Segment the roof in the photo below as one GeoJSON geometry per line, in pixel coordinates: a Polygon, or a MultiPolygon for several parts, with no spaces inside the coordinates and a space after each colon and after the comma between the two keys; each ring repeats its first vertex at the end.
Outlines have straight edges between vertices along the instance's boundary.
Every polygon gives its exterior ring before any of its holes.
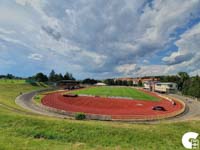
{"type": "Polygon", "coordinates": [[[132,81],[136,82],[143,81],[141,82],[150,81],[156,81],[161,80],[159,78],[155,77],[149,77],[137,78],[133,78],[126,77],[122,78],[117,78],[114,80],[128,81],[132,81]]]}
{"type": "Polygon", "coordinates": [[[158,82],[155,84],[161,84],[165,85],[170,84],[177,84],[173,82],[158,82]]]}
{"type": "Polygon", "coordinates": [[[99,83],[94,84],[97,85],[105,86],[107,84],[103,83],[99,82],[99,83]]]}
{"type": "Polygon", "coordinates": [[[72,80],[59,80],[61,81],[57,81],[57,83],[80,83],[78,81],[72,80]]]}

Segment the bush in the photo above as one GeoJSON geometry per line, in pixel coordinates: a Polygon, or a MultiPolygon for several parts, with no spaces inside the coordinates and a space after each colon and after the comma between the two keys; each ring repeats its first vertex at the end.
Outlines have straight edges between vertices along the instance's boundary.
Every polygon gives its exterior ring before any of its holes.
{"type": "Polygon", "coordinates": [[[36,100],[40,98],[39,96],[34,96],[35,101],[36,100]]]}
{"type": "Polygon", "coordinates": [[[86,115],[83,113],[76,113],[75,118],[77,120],[82,120],[86,119],[86,115]]]}

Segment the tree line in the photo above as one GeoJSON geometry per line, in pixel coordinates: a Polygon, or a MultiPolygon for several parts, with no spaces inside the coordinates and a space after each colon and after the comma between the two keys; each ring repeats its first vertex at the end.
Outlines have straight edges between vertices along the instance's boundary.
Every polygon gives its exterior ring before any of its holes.
{"type": "Polygon", "coordinates": [[[75,80],[75,79],[71,73],[67,72],[63,75],[64,74],[59,73],[58,75],[53,69],[49,74],[49,76],[45,75],[44,73],[40,72],[33,76],[28,78],[27,81],[32,82],[36,81],[39,82],[56,82],[62,80],[75,80]]]}
{"type": "MultiPolygon", "coordinates": [[[[190,77],[186,72],[180,72],[176,75],[170,75],[158,76],[154,76],[155,78],[159,78],[160,80],[160,82],[173,82],[177,84],[178,86],[178,90],[182,92],[182,94],[193,96],[199,98],[200,98],[200,78],[198,75],[194,77],[190,77]]],[[[23,78],[15,76],[11,74],[4,75],[0,75],[0,79],[27,79],[28,82],[54,82],[62,80],[75,80],[75,79],[71,73],[67,72],[64,75],[60,73],[56,73],[53,69],[49,74],[48,76],[41,72],[40,72],[33,76],[27,78],[23,78]]],[[[133,82],[131,81],[126,81],[111,79],[105,79],[103,82],[108,85],[112,85],[129,86],[133,86],[133,82]]],[[[88,78],[85,79],[80,82],[84,84],[90,84],[92,85],[97,83],[98,82],[102,82],[103,81],[88,78]]],[[[142,86],[142,82],[140,80],[137,86],[142,86]]]]}
{"type": "Polygon", "coordinates": [[[182,92],[182,94],[191,96],[195,97],[200,98],[200,77],[198,75],[194,77],[190,77],[186,72],[180,72],[176,75],[166,76],[159,76],[161,82],[173,82],[177,84],[178,88],[178,90],[182,92]]]}
{"type": "Polygon", "coordinates": [[[0,79],[24,79],[22,77],[18,77],[11,74],[6,74],[8,75],[0,75],[0,79]]]}

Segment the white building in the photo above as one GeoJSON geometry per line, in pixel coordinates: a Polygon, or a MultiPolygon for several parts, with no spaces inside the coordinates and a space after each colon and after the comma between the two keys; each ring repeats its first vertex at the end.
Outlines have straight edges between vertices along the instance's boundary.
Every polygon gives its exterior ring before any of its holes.
{"type": "Polygon", "coordinates": [[[94,85],[98,86],[106,86],[107,84],[100,82],[99,82],[94,85]]]}
{"type": "Polygon", "coordinates": [[[157,82],[159,83],[155,83],[155,91],[160,92],[169,93],[173,93],[177,91],[177,84],[172,82],[157,82]]]}
{"type": "Polygon", "coordinates": [[[146,89],[150,90],[150,83],[148,82],[144,82],[143,85],[144,85],[144,89],[146,89]]]}

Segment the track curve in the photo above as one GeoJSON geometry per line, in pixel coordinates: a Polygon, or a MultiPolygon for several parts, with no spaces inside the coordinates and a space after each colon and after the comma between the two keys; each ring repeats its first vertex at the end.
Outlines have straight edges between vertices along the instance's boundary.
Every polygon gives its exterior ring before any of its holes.
{"type": "Polygon", "coordinates": [[[151,120],[161,119],[175,116],[183,112],[184,110],[185,105],[176,100],[172,100],[175,101],[176,105],[173,105],[172,102],[164,98],[160,97],[156,94],[152,93],[147,93],[153,95],[161,99],[160,101],[156,101],[134,100],[130,100],[122,98],[113,98],[95,97],[87,96],[69,97],[65,97],[59,92],[54,92],[56,93],[51,93],[46,95],[42,100],[42,104],[46,106],[65,111],[71,113],[81,112],[86,113],[86,115],[90,117],[96,115],[95,119],[103,120],[105,119],[101,117],[106,116],[111,120],[151,120]],[[156,111],[151,109],[155,106],[160,106],[164,107],[167,111],[156,111]]]}
{"type": "MultiPolygon", "coordinates": [[[[15,101],[17,105],[18,105],[36,114],[42,115],[59,118],[72,118],[65,115],[67,114],[64,114],[59,112],[53,111],[50,109],[43,109],[45,108],[39,105],[36,105],[34,101],[33,102],[33,98],[36,94],[47,91],[45,90],[41,90],[43,91],[35,91],[23,94],[17,97],[15,101]]],[[[191,99],[191,101],[185,100],[188,98],[186,97],[174,94],[171,95],[171,97],[178,98],[184,102],[186,103],[186,111],[182,114],[175,117],[163,120],[163,121],[168,122],[173,122],[191,120],[200,120],[200,102],[191,99]]],[[[153,120],[155,121],[133,121],[131,122],[142,123],[158,123],[161,121],[157,120],[153,120]]]]}

